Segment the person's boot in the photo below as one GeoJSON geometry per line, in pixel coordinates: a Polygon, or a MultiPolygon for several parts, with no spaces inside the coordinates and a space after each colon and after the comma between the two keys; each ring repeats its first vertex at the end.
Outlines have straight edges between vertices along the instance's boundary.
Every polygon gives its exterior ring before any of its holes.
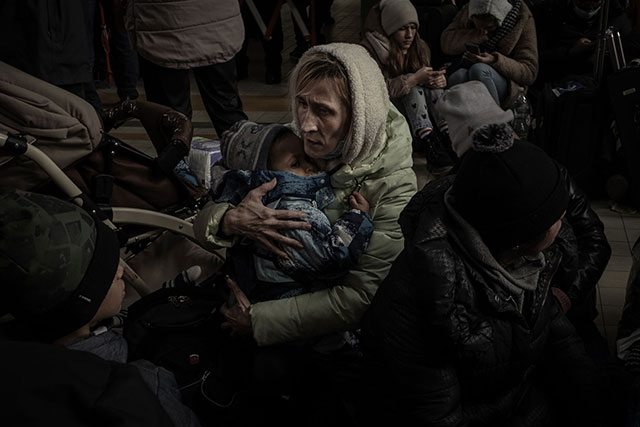
{"type": "Polygon", "coordinates": [[[432,132],[425,140],[426,156],[427,163],[426,166],[428,171],[432,174],[438,176],[444,175],[450,171],[455,163],[445,145],[436,132],[432,132]]]}

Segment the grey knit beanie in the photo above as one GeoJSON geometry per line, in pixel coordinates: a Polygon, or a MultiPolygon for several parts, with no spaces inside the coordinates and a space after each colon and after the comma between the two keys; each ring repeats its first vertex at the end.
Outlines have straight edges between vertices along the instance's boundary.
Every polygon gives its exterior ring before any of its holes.
{"type": "Polygon", "coordinates": [[[222,157],[221,161],[226,168],[232,170],[238,169],[247,170],[266,170],[268,162],[269,153],[272,143],[280,132],[286,128],[284,125],[276,124],[263,125],[247,120],[243,120],[237,122],[228,130],[223,133],[221,139],[221,153],[222,157]]]}
{"type": "Polygon", "coordinates": [[[512,4],[507,0],[470,0],[469,3],[468,13],[469,17],[473,17],[475,15],[489,14],[497,19],[498,25],[502,25],[504,19],[512,8],[512,4]]]}
{"type": "Polygon", "coordinates": [[[415,8],[411,2],[407,0],[383,0],[380,2],[381,20],[381,24],[387,36],[391,36],[395,32],[402,27],[410,23],[415,23],[419,28],[419,22],[417,12],[415,8]]]}
{"type": "Polygon", "coordinates": [[[503,111],[496,103],[483,83],[478,81],[470,81],[456,85],[445,91],[438,100],[435,107],[447,120],[453,149],[460,158],[471,146],[474,132],[481,127],[486,125],[507,123],[513,120],[513,111],[503,111]]]}

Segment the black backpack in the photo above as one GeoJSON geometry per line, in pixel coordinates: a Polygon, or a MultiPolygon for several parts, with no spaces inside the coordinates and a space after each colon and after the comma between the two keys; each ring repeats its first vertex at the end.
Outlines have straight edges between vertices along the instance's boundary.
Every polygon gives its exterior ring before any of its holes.
{"type": "Polygon", "coordinates": [[[220,327],[222,317],[218,310],[224,299],[214,287],[182,286],[171,288],[163,288],[143,297],[130,306],[124,322],[123,335],[129,345],[129,361],[141,359],[148,360],[174,373],[178,385],[182,387],[199,380],[215,361],[216,351],[223,339],[220,327]]]}

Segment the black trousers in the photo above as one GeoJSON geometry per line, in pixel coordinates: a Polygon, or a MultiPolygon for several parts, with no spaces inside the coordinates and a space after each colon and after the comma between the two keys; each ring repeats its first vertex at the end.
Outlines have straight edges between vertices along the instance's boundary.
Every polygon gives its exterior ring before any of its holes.
{"type": "MultiPolygon", "coordinates": [[[[192,69],[204,106],[219,137],[237,121],[248,119],[243,109],[237,86],[235,58],[226,62],[192,69]]],[[[192,118],[192,108],[190,96],[190,78],[188,69],[172,69],[159,66],[139,56],[140,67],[147,99],[149,101],[168,106],[192,118]]]]}
{"type": "MultiPolygon", "coordinates": [[[[242,49],[235,59],[241,63],[237,64],[242,68],[247,69],[249,60],[247,54],[248,44],[251,37],[259,39],[261,41],[264,52],[264,63],[266,70],[279,74],[281,69],[282,59],[281,53],[283,49],[283,33],[280,15],[279,14],[274,28],[270,40],[265,40],[253,16],[247,6],[243,6],[241,10],[243,19],[245,26],[245,38],[242,49]]],[[[261,0],[258,2],[254,2],[266,26],[268,26],[276,3],[276,0],[261,0]]]]}

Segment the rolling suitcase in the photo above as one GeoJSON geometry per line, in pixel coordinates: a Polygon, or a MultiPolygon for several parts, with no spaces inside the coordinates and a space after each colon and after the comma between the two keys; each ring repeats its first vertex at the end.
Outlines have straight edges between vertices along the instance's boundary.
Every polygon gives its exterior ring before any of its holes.
{"type": "Polygon", "coordinates": [[[535,128],[531,136],[533,141],[546,151],[548,155],[565,166],[578,185],[591,199],[600,198],[605,193],[606,148],[604,143],[606,131],[606,121],[607,113],[601,88],[592,77],[575,75],[557,82],[545,84],[536,105],[535,118],[535,128]]]}

